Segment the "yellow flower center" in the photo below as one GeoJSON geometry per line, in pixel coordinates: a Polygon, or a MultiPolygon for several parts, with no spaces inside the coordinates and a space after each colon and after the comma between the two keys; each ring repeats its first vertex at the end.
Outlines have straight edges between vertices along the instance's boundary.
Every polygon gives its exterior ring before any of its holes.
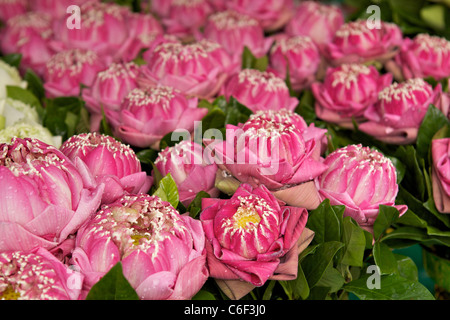
{"type": "Polygon", "coordinates": [[[12,286],[8,286],[4,292],[0,293],[0,300],[18,300],[20,296],[20,293],[15,292],[12,286]]]}
{"type": "Polygon", "coordinates": [[[233,216],[234,222],[234,227],[237,228],[249,229],[251,225],[255,225],[254,226],[258,225],[261,220],[261,218],[259,214],[254,207],[243,207],[241,206],[236,212],[233,216]]]}

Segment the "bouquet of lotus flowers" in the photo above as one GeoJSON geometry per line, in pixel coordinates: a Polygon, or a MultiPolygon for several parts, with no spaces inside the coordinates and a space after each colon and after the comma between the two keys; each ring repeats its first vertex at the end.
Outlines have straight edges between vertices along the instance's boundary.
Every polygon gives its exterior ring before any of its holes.
{"type": "MultiPolygon", "coordinates": [[[[450,8],[448,1],[424,0],[405,10],[406,2],[390,0],[369,1],[223,0],[125,0],[0,0],[0,300],[246,300],[419,300],[450,299],[450,8]]],[[[197,314],[193,303],[183,314],[197,314]]],[[[234,308],[234,314],[256,311],[234,308]]]]}

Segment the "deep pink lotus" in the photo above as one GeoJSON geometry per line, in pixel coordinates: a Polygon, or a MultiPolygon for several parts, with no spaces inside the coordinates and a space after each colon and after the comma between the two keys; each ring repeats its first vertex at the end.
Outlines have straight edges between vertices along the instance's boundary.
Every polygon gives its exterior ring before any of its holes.
{"type": "Polygon", "coordinates": [[[73,162],[57,149],[38,140],[29,138],[13,138],[10,144],[0,144],[0,178],[3,182],[0,186],[2,197],[0,211],[0,251],[15,250],[30,250],[36,247],[42,247],[50,250],[62,245],[65,240],[75,233],[78,229],[99,207],[104,187],[103,185],[97,185],[84,164],[79,161],[73,162]]]}
{"type": "Polygon", "coordinates": [[[213,7],[209,0],[153,0],[151,3],[151,9],[161,20],[161,22],[164,26],[167,33],[175,35],[180,38],[188,40],[192,36],[200,32],[200,28],[204,27],[208,16],[214,12],[213,7]]]}
{"type": "Polygon", "coordinates": [[[154,163],[154,164],[163,177],[170,173],[177,185],[180,200],[186,208],[195,197],[198,192],[203,191],[207,192],[211,197],[215,197],[219,195],[219,191],[215,186],[216,174],[218,169],[212,158],[205,152],[203,146],[195,142],[186,140],[183,140],[172,147],[168,147],[161,151],[154,163]]]}
{"type": "Polygon", "coordinates": [[[345,23],[337,30],[333,39],[325,48],[323,52],[330,63],[335,66],[344,63],[363,63],[369,61],[377,61],[384,63],[394,57],[397,53],[403,41],[403,35],[399,26],[393,23],[380,21],[380,27],[373,28],[369,27],[367,19],[360,19],[345,23]]]}
{"type": "Polygon", "coordinates": [[[378,101],[378,96],[381,90],[391,85],[393,77],[391,73],[380,74],[374,66],[369,66],[357,64],[345,64],[335,67],[331,67],[327,69],[323,82],[316,82],[310,85],[315,98],[315,110],[318,117],[323,120],[328,122],[335,123],[346,128],[354,128],[353,121],[359,123],[364,120],[363,113],[370,107],[378,101]]]}
{"type": "Polygon", "coordinates": [[[286,34],[292,36],[301,35],[310,37],[314,42],[318,46],[319,50],[323,50],[326,44],[330,43],[333,39],[337,30],[343,25],[345,21],[343,12],[339,6],[313,1],[302,1],[296,8],[293,16],[286,25],[285,30],[286,34]]]}
{"type": "Polygon", "coordinates": [[[66,96],[79,96],[82,86],[91,86],[96,78],[98,73],[107,68],[103,61],[94,51],[82,49],[70,49],[54,54],[46,64],[45,72],[43,77],[45,90],[48,97],[52,98],[66,96]]]}
{"type": "Polygon", "coordinates": [[[119,141],[113,137],[97,133],[85,133],[72,136],[61,145],[60,149],[67,157],[73,161],[78,158],[84,162],[98,184],[104,183],[105,187],[102,199],[102,204],[110,203],[127,194],[145,193],[149,191],[153,181],[152,177],[147,176],[146,172],[142,170],[140,162],[132,148],[119,141]]]}
{"type": "Polygon", "coordinates": [[[31,69],[41,77],[44,72],[46,63],[56,52],[51,43],[53,36],[52,22],[51,17],[45,14],[30,11],[23,14],[15,16],[6,22],[6,26],[2,28],[2,32],[0,35],[0,48],[3,54],[22,54],[20,69],[22,71],[26,71],[27,67],[31,69]]]}
{"type": "Polygon", "coordinates": [[[38,247],[29,251],[8,251],[0,253],[0,300],[78,300],[80,296],[84,276],[75,270],[64,264],[48,251],[43,248],[38,247]]]}
{"type": "Polygon", "coordinates": [[[317,178],[318,189],[322,199],[329,199],[332,205],[345,205],[344,216],[350,216],[357,221],[360,226],[370,231],[374,222],[378,215],[380,205],[395,206],[399,211],[401,216],[407,209],[406,205],[394,205],[398,191],[397,177],[396,170],[391,160],[378,151],[359,145],[350,145],[337,149],[328,155],[325,159],[324,163],[329,168],[317,178]]]}
{"type": "Polygon", "coordinates": [[[450,213],[450,158],[449,145],[450,139],[448,138],[433,139],[431,143],[432,177],[432,186],[434,202],[437,210],[442,213],[450,213]]]}
{"type": "Polygon", "coordinates": [[[257,58],[264,56],[268,51],[273,41],[270,37],[265,37],[264,31],[258,20],[246,14],[231,10],[223,10],[210,15],[207,20],[203,33],[203,37],[210,40],[218,42],[232,57],[234,63],[240,68],[242,63],[242,54],[246,46],[252,53],[257,58]]]}
{"type": "Polygon", "coordinates": [[[71,261],[85,276],[84,295],[88,292],[92,286],[116,264],[121,261],[123,269],[123,274],[142,300],[160,300],[191,299],[203,286],[209,275],[206,265],[205,237],[202,227],[201,222],[185,215],[180,215],[168,202],[164,202],[158,197],[145,194],[125,196],[109,206],[104,206],[91,220],[81,227],[77,235],[76,247],[73,252],[71,261]]]}
{"type": "Polygon", "coordinates": [[[142,75],[140,78],[140,83],[141,87],[156,86],[170,86],[182,92],[187,95],[208,99],[215,97],[226,80],[233,65],[230,56],[221,45],[216,42],[205,39],[187,44],[179,42],[165,42],[155,47],[154,50],[145,56],[147,63],[142,69],[142,75]]]}
{"type": "Polygon", "coordinates": [[[201,121],[208,111],[206,108],[198,108],[198,98],[188,98],[179,91],[171,87],[165,86],[158,86],[145,89],[136,88],[129,93],[124,99],[117,117],[112,122],[116,136],[126,143],[136,147],[158,149],[160,141],[167,134],[179,130],[187,131],[189,133],[193,132],[196,121],[201,121]]]}
{"type": "Polygon", "coordinates": [[[298,252],[297,243],[305,227],[308,214],[306,209],[298,207],[290,207],[276,199],[264,185],[254,188],[247,184],[242,184],[236,191],[230,199],[215,199],[207,198],[203,199],[202,208],[203,210],[200,217],[206,237],[207,260],[211,278],[226,280],[241,280],[250,283],[255,286],[262,286],[268,279],[283,280],[290,280],[296,277],[298,266],[298,252]]]}
{"type": "Polygon", "coordinates": [[[299,102],[297,98],[291,96],[287,85],[285,81],[274,73],[269,71],[260,71],[256,69],[244,69],[231,76],[222,89],[224,95],[228,100],[232,97],[252,111],[254,112],[262,110],[275,110],[286,109],[292,111],[296,108],[299,102]]]}
{"type": "Polygon", "coordinates": [[[306,89],[316,80],[316,76],[321,65],[321,56],[318,48],[310,37],[298,35],[296,36],[278,37],[271,48],[269,56],[270,64],[270,69],[283,79],[287,79],[287,72],[289,69],[289,79],[291,84],[291,88],[296,91],[300,91],[306,89]]]}
{"type": "Polygon", "coordinates": [[[390,70],[395,74],[399,81],[412,78],[423,78],[432,77],[438,81],[450,77],[450,41],[442,37],[421,33],[412,38],[405,38],[400,50],[392,63],[390,70]]]}
{"type": "MultiPolygon", "coordinates": [[[[304,121],[299,121],[292,111],[285,110],[277,112],[272,111],[258,112],[250,117],[248,121],[238,126],[227,125],[225,141],[219,140],[203,139],[207,146],[207,152],[215,155],[215,161],[222,173],[223,177],[234,184],[246,183],[254,187],[264,185],[270,190],[281,200],[288,204],[311,209],[315,208],[320,204],[313,180],[326,170],[326,166],[322,162],[321,154],[323,150],[326,130],[317,128],[312,125],[308,127],[304,121]]],[[[224,192],[232,194],[233,190],[224,192]]]]}
{"type": "Polygon", "coordinates": [[[379,94],[378,101],[374,104],[366,109],[364,116],[368,121],[360,124],[358,129],[372,136],[381,141],[392,144],[409,144],[416,140],[419,128],[428,109],[431,104],[441,109],[442,89],[440,83],[434,88],[428,83],[421,78],[413,78],[399,83],[395,82],[382,90],[379,94]]]}
{"type": "Polygon", "coordinates": [[[107,120],[117,116],[116,115],[119,110],[123,100],[132,90],[138,87],[137,79],[140,71],[139,67],[133,62],[121,63],[111,63],[105,70],[98,72],[91,86],[83,89],[82,94],[82,98],[86,103],[86,107],[91,115],[91,131],[99,131],[100,123],[104,113],[107,120]]]}
{"type": "Polygon", "coordinates": [[[225,8],[247,14],[258,20],[266,31],[274,31],[283,28],[292,17],[295,9],[293,0],[228,0],[224,2],[225,8]]]}

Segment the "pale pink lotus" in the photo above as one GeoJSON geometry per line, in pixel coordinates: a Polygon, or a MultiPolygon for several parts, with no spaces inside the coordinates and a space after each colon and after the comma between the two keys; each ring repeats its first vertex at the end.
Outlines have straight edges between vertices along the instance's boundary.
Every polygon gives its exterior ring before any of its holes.
{"type": "Polygon", "coordinates": [[[335,66],[344,63],[362,63],[370,61],[377,61],[384,63],[393,58],[398,52],[403,40],[403,35],[399,26],[393,23],[380,21],[380,27],[372,28],[368,26],[368,21],[364,19],[358,19],[358,20],[346,22],[336,32],[332,41],[325,46],[323,53],[331,65],[335,66]]]}
{"type": "Polygon", "coordinates": [[[207,20],[203,33],[203,37],[210,40],[218,42],[231,56],[238,69],[241,67],[244,47],[248,48],[254,56],[258,58],[264,56],[268,51],[273,41],[272,37],[265,37],[264,31],[258,20],[246,14],[230,10],[223,10],[210,15],[207,20]]]}
{"type": "Polygon", "coordinates": [[[28,67],[40,76],[44,73],[46,63],[56,52],[50,43],[54,36],[51,17],[45,14],[33,12],[30,11],[12,18],[6,22],[6,26],[2,29],[0,47],[3,54],[22,54],[20,70],[24,72],[28,67]]]}
{"type": "Polygon", "coordinates": [[[389,70],[393,72],[396,77],[399,81],[412,78],[424,78],[431,77],[438,81],[450,77],[450,41],[442,37],[421,33],[412,38],[405,38],[399,52],[389,66],[389,70]]]}
{"type": "Polygon", "coordinates": [[[380,205],[391,206],[395,206],[399,211],[400,215],[404,214],[407,209],[407,205],[396,205],[395,202],[398,192],[397,176],[395,168],[391,160],[378,151],[359,145],[350,145],[337,149],[328,155],[325,159],[324,163],[329,168],[317,178],[318,189],[323,201],[325,198],[330,200],[331,205],[345,205],[344,216],[350,216],[362,227],[370,231],[378,215],[380,205]]]}
{"type": "Polygon", "coordinates": [[[185,44],[178,42],[166,42],[159,45],[145,57],[147,64],[142,67],[142,76],[139,78],[141,87],[154,86],[171,86],[187,95],[208,99],[215,97],[228,77],[233,66],[232,61],[230,56],[220,44],[206,39],[191,43],[185,44]]]}
{"type": "Polygon", "coordinates": [[[29,138],[13,138],[10,144],[0,144],[0,178],[3,182],[0,186],[2,197],[0,212],[0,251],[15,250],[30,250],[36,247],[41,247],[52,250],[59,246],[63,246],[63,242],[76,232],[81,225],[98,209],[104,189],[104,185],[97,185],[84,164],[79,161],[73,163],[59,150],[38,140],[29,138]]]}
{"type": "Polygon", "coordinates": [[[103,61],[94,51],[82,49],[70,49],[54,54],[46,64],[45,72],[43,76],[44,83],[44,87],[46,91],[46,95],[50,98],[66,96],[79,96],[83,86],[91,86],[96,78],[98,73],[107,68],[103,61]]]}
{"type": "Polygon", "coordinates": [[[298,267],[298,250],[297,243],[306,225],[308,214],[306,209],[298,207],[290,207],[276,199],[264,185],[254,188],[247,184],[242,184],[236,191],[230,199],[224,199],[204,198],[202,205],[203,210],[200,217],[206,237],[207,261],[211,278],[226,280],[239,280],[250,283],[255,286],[262,286],[269,280],[291,280],[296,278],[298,267]]]}
{"type": "Polygon", "coordinates": [[[441,138],[432,140],[431,145],[431,156],[432,164],[431,168],[432,176],[432,186],[434,202],[437,210],[442,213],[450,214],[450,163],[449,161],[450,157],[449,146],[450,138],[441,138]]]}
{"type": "Polygon", "coordinates": [[[159,153],[157,158],[154,162],[155,166],[161,175],[165,176],[170,173],[177,185],[180,200],[186,209],[200,191],[206,191],[211,197],[215,197],[219,195],[219,191],[215,186],[216,174],[218,169],[212,158],[205,153],[203,146],[195,142],[187,140],[183,140],[172,147],[167,147],[159,153]]]}
{"type": "Polygon", "coordinates": [[[71,263],[77,267],[85,276],[83,292],[87,293],[93,285],[115,265],[121,261],[124,276],[135,290],[141,300],[184,300],[191,299],[203,286],[209,275],[206,263],[205,236],[202,227],[201,222],[186,215],[181,215],[167,202],[162,201],[159,197],[142,194],[125,196],[109,206],[104,206],[91,220],[81,227],[77,235],[75,251],[73,251],[71,263]]]}
{"type": "Polygon", "coordinates": [[[102,199],[102,204],[111,203],[126,194],[144,193],[148,192],[153,182],[153,178],[143,171],[140,162],[132,148],[119,141],[113,137],[93,132],[95,133],[84,133],[72,136],[61,145],[60,149],[69,159],[73,161],[77,158],[84,162],[98,184],[104,183],[105,187],[102,199]]]}
{"type": "Polygon", "coordinates": [[[160,19],[167,33],[174,35],[182,39],[187,39],[200,33],[200,28],[204,27],[208,16],[214,12],[214,9],[209,0],[153,0],[151,3],[151,9],[160,19]]]}
{"type": "Polygon", "coordinates": [[[270,70],[277,74],[281,79],[287,79],[287,73],[289,70],[289,79],[292,90],[299,91],[310,88],[310,86],[316,79],[317,74],[321,65],[321,56],[318,48],[310,37],[298,35],[296,36],[286,36],[278,37],[271,49],[269,55],[270,64],[269,65],[270,70]]]}
{"type": "Polygon", "coordinates": [[[86,107],[91,115],[91,131],[98,131],[100,127],[100,122],[104,113],[107,120],[109,120],[116,115],[119,110],[123,100],[132,90],[138,87],[137,79],[139,75],[140,69],[134,62],[121,63],[111,63],[105,70],[98,72],[91,86],[83,89],[82,94],[82,98],[86,103],[86,107]]]}
{"type": "Polygon", "coordinates": [[[419,128],[431,103],[438,108],[441,108],[442,89],[440,83],[434,88],[428,83],[421,78],[413,78],[400,83],[394,82],[389,86],[380,91],[377,102],[366,109],[364,116],[368,121],[362,123],[357,127],[362,131],[381,141],[392,144],[409,144],[415,142],[419,128]]]}
{"type": "Polygon", "coordinates": [[[48,251],[40,246],[29,251],[8,251],[0,253],[0,300],[77,300],[79,299],[84,278],[82,274],[64,264],[48,251]]]}
{"type": "Polygon", "coordinates": [[[315,110],[317,117],[327,122],[334,123],[346,128],[354,128],[353,121],[359,123],[364,120],[363,113],[370,107],[377,102],[379,93],[385,88],[391,85],[393,78],[391,73],[380,74],[374,66],[368,66],[356,63],[354,64],[345,64],[335,67],[329,67],[326,72],[323,82],[316,82],[310,85],[315,98],[315,110]]]}
{"type": "Polygon", "coordinates": [[[201,121],[208,111],[206,108],[198,108],[198,98],[189,98],[179,91],[171,87],[165,86],[159,86],[157,87],[149,87],[145,89],[137,88],[131,91],[124,99],[117,116],[111,120],[114,132],[116,136],[126,143],[137,147],[159,149],[160,140],[167,134],[179,130],[185,132],[192,133],[194,129],[196,121],[201,121]]]}
{"type": "Polygon", "coordinates": [[[275,31],[284,27],[292,17],[295,10],[294,1],[292,0],[228,0],[224,3],[226,8],[247,14],[259,21],[263,27],[265,31],[275,31]]]}
{"type": "Polygon", "coordinates": [[[287,85],[285,81],[274,73],[269,71],[260,71],[256,69],[243,69],[230,77],[222,89],[223,94],[228,100],[232,97],[252,111],[254,112],[262,110],[275,110],[286,109],[292,111],[296,108],[299,102],[297,98],[291,96],[287,85]]]}
{"type": "Polygon", "coordinates": [[[322,51],[326,45],[332,41],[337,30],[343,25],[345,21],[343,12],[339,6],[313,1],[302,1],[296,8],[293,16],[286,25],[285,30],[286,34],[292,36],[301,35],[310,37],[318,47],[322,51]]]}

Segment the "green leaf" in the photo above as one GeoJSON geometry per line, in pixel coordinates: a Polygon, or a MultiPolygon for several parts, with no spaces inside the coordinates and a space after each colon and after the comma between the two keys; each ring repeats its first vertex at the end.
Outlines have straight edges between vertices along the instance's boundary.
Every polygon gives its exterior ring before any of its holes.
{"type": "Polygon", "coordinates": [[[158,196],[159,197],[164,201],[166,201],[170,203],[174,208],[177,208],[179,201],[178,187],[177,186],[170,173],[168,173],[159,183],[158,189],[155,191],[154,195],[158,196]]]}
{"type": "Polygon", "coordinates": [[[234,97],[231,96],[227,105],[226,108],[225,125],[227,124],[238,125],[239,123],[243,123],[247,121],[253,112],[245,106],[237,101],[234,97]]]}
{"type": "Polygon", "coordinates": [[[389,274],[397,272],[398,268],[397,266],[397,262],[394,255],[389,247],[386,244],[376,241],[373,248],[373,253],[374,259],[376,264],[380,269],[381,274],[389,274]]]}
{"type": "Polygon", "coordinates": [[[363,264],[364,252],[366,248],[366,237],[363,229],[358,225],[352,221],[351,217],[345,217],[343,220],[343,241],[345,245],[344,250],[343,248],[344,253],[340,263],[352,266],[357,266],[361,267],[363,264]]]}
{"type": "Polygon", "coordinates": [[[399,211],[394,207],[390,206],[380,205],[379,208],[379,212],[377,217],[373,225],[373,229],[374,239],[379,239],[386,230],[398,219],[399,215],[399,211]]]}
{"type": "Polygon", "coordinates": [[[409,257],[407,256],[394,253],[395,259],[397,260],[398,272],[399,275],[404,278],[413,281],[417,281],[419,280],[418,273],[418,269],[416,265],[413,260],[409,257]]]}
{"type": "Polygon", "coordinates": [[[316,233],[313,240],[314,243],[321,243],[331,241],[341,241],[341,231],[342,213],[337,206],[331,206],[329,199],[325,199],[316,209],[311,211],[308,218],[307,227],[316,233]]]}
{"type": "Polygon", "coordinates": [[[15,54],[10,54],[2,56],[1,59],[2,60],[11,66],[17,68],[19,68],[22,58],[22,54],[18,54],[14,53],[15,54]]]}
{"type": "Polygon", "coordinates": [[[343,243],[335,241],[330,241],[319,244],[314,253],[309,255],[305,257],[301,263],[305,276],[308,282],[310,288],[314,287],[320,280],[326,271],[328,267],[332,262],[334,257],[337,253],[344,245],[343,243]]]}
{"type": "Polygon", "coordinates": [[[123,274],[121,262],[118,262],[115,266],[111,268],[109,272],[104,275],[91,289],[87,295],[86,300],[140,300],[137,294],[123,274]]]}
{"type": "Polygon", "coordinates": [[[268,56],[266,55],[259,58],[255,57],[251,51],[247,46],[245,46],[243,51],[242,58],[242,69],[256,69],[260,71],[264,71],[267,69],[268,63],[268,56]]]}
{"type": "Polygon", "coordinates": [[[27,81],[27,89],[30,91],[41,101],[45,98],[45,89],[44,89],[42,80],[39,78],[35,72],[29,69],[28,68],[24,76],[24,80],[27,81]]]}
{"type": "Polygon", "coordinates": [[[211,293],[209,291],[205,290],[202,289],[193,296],[195,297],[192,297],[192,300],[216,300],[215,296],[211,293]]]}
{"type": "Polygon", "coordinates": [[[380,275],[380,288],[369,289],[368,285],[369,275],[360,278],[352,281],[343,286],[345,290],[354,294],[361,300],[434,300],[433,296],[426,287],[421,284],[421,283],[404,278],[397,274],[392,274],[388,275],[380,275]]]}
{"type": "Polygon", "coordinates": [[[329,265],[327,269],[325,271],[321,279],[318,281],[317,286],[326,287],[330,288],[329,292],[336,292],[342,288],[345,282],[345,280],[341,273],[335,268],[330,265],[329,265]]]}
{"type": "Polygon", "coordinates": [[[278,283],[283,287],[284,291],[290,300],[296,300],[303,299],[303,300],[307,299],[310,293],[310,288],[301,265],[300,262],[298,266],[297,278],[292,280],[279,280],[278,283]]]}
{"type": "Polygon", "coordinates": [[[30,91],[17,86],[6,86],[7,95],[9,98],[17,100],[29,105],[35,108],[40,118],[43,119],[45,112],[39,99],[30,91]]]}
{"type": "Polygon", "coordinates": [[[201,191],[197,193],[195,197],[189,205],[187,209],[187,210],[192,218],[196,218],[198,215],[202,210],[202,200],[205,198],[209,198],[211,197],[208,193],[204,191],[201,191]]]}
{"type": "Polygon", "coordinates": [[[300,97],[299,103],[295,110],[295,112],[301,115],[308,124],[312,123],[316,119],[315,106],[314,108],[315,99],[313,94],[311,90],[304,90],[300,97]]]}

